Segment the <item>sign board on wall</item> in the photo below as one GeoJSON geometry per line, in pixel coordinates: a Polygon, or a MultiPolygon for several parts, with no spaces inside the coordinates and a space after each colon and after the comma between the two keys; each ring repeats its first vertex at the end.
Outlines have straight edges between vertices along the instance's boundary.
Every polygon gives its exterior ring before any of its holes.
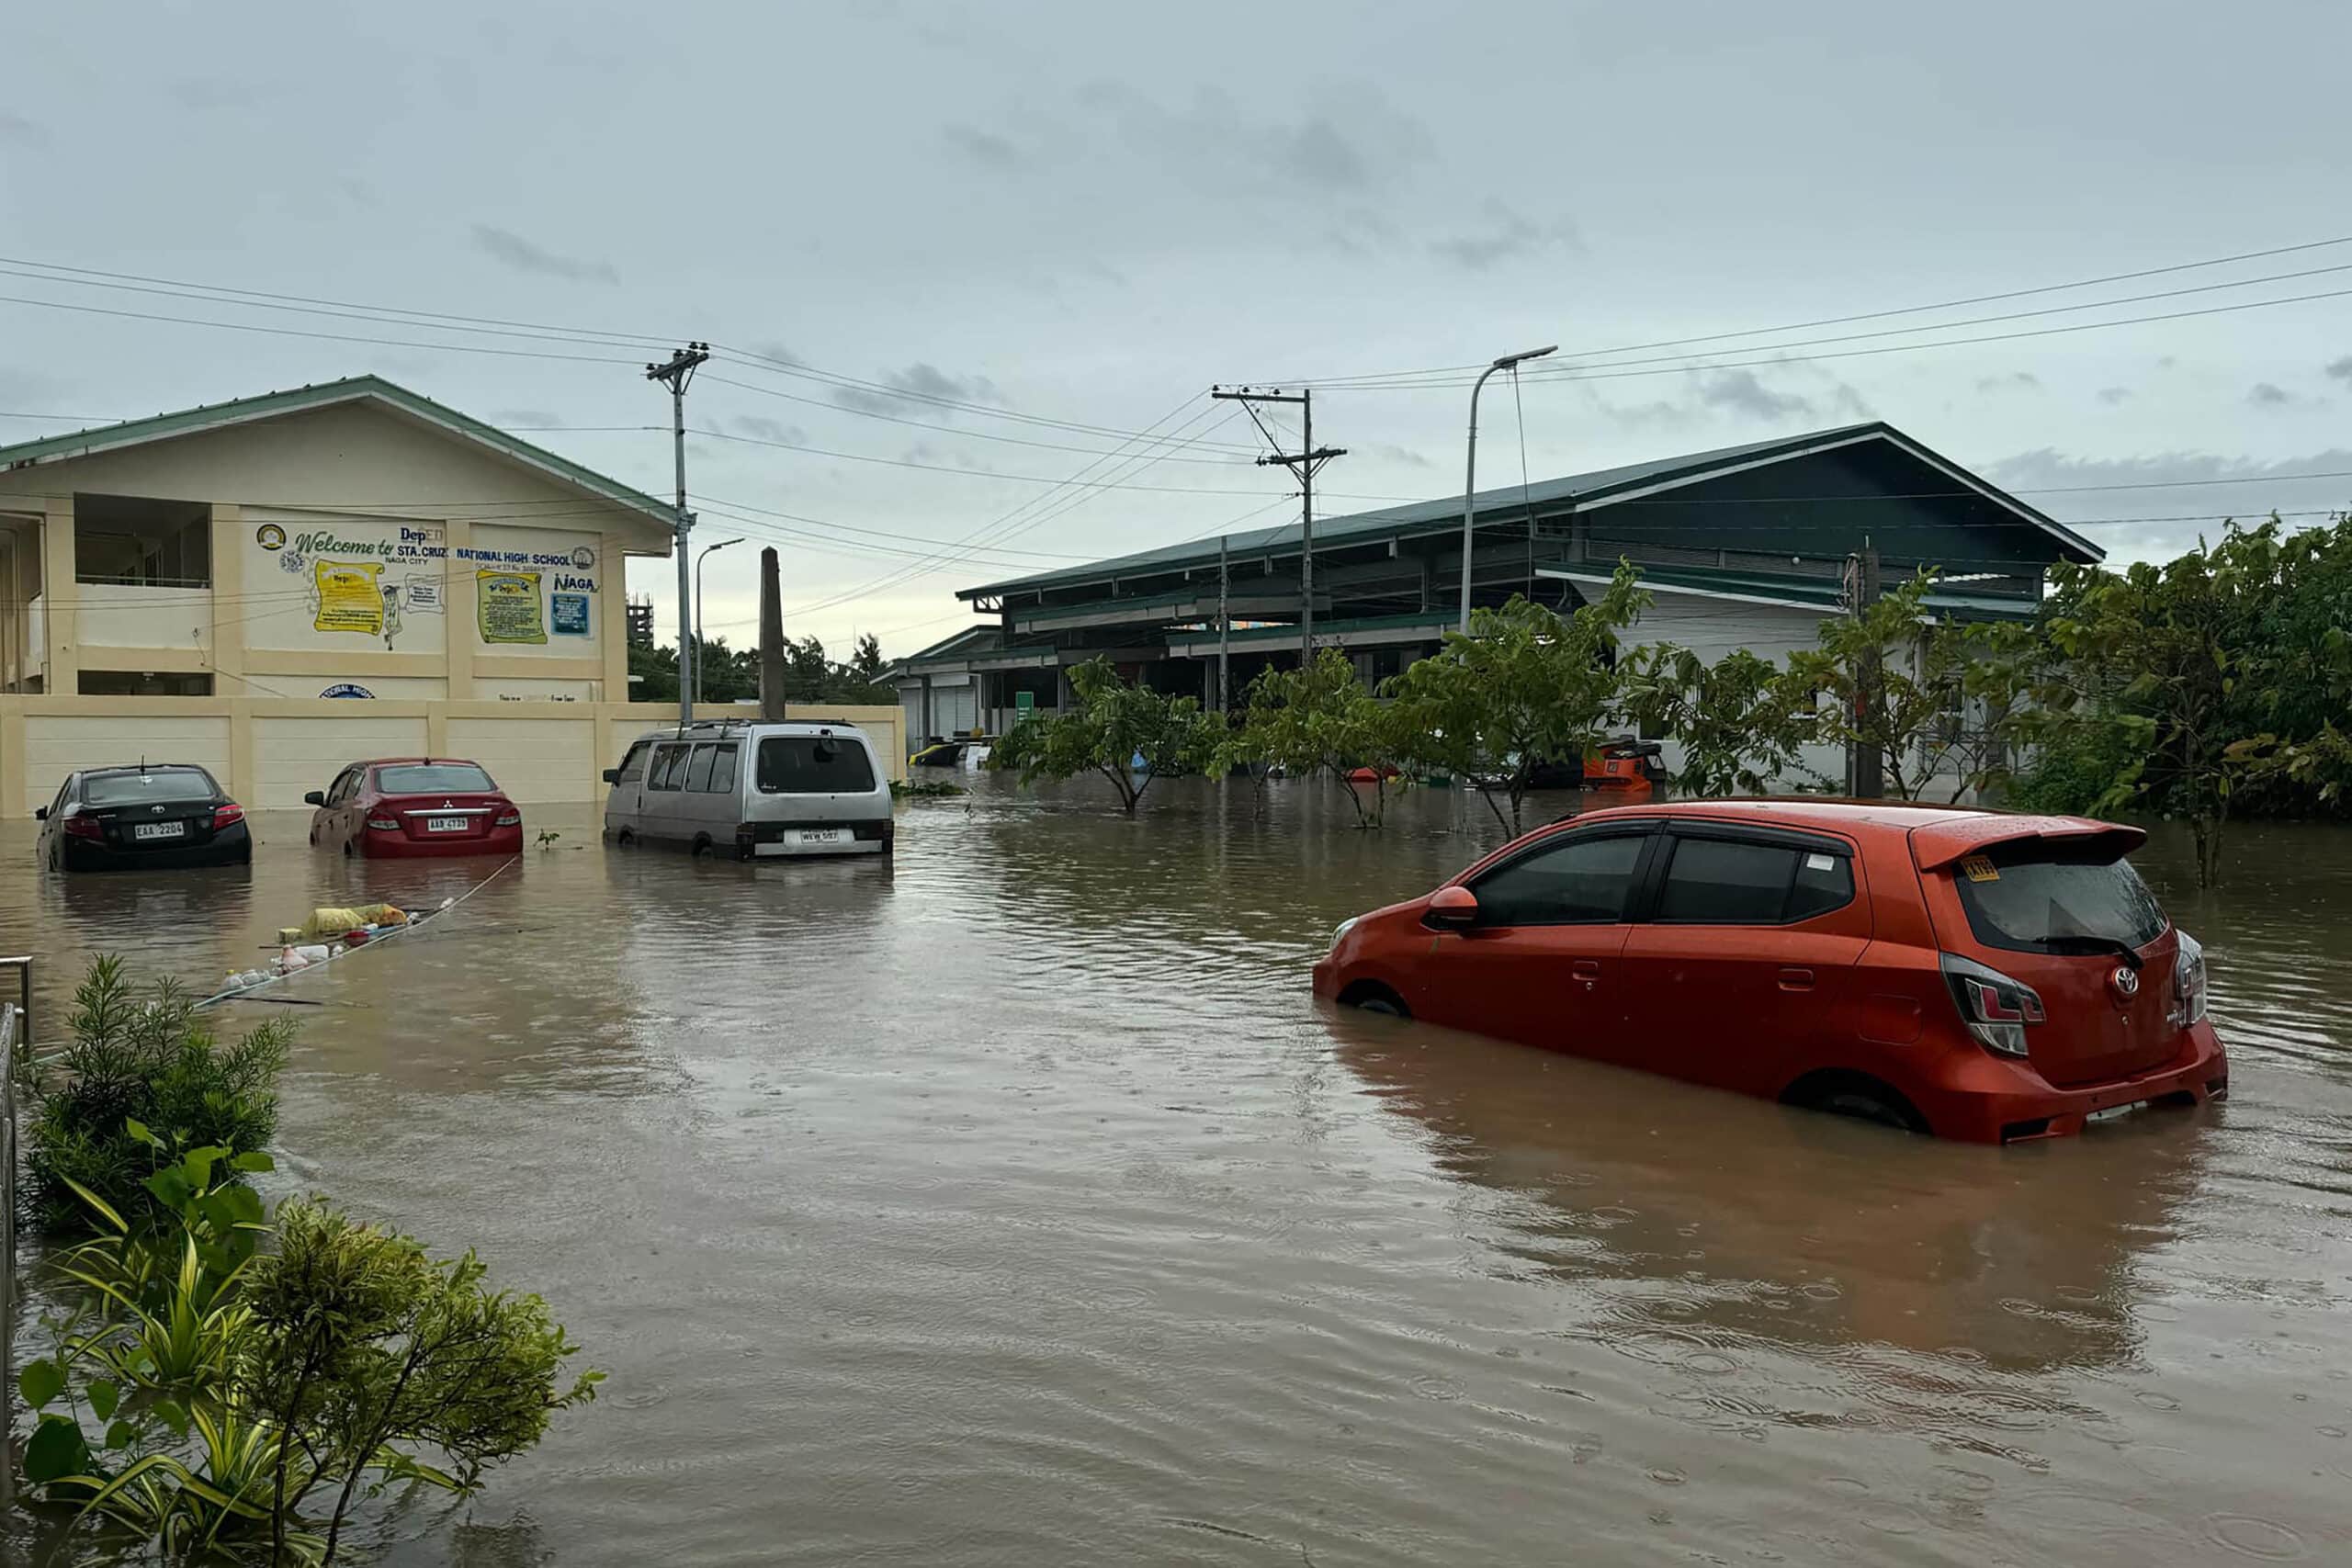
{"type": "Polygon", "coordinates": [[[548,637],[540,596],[540,574],[536,571],[515,571],[484,569],[476,571],[478,623],[482,642],[490,644],[541,644],[548,637]]]}

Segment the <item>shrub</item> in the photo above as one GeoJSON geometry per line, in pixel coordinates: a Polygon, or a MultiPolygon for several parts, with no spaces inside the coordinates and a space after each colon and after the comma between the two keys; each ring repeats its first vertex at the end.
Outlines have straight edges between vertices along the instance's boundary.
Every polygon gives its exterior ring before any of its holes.
{"type": "Polygon", "coordinates": [[[166,978],[143,991],[133,986],[119,957],[102,956],[78,987],[69,1024],[72,1040],[55,1065],[63,1068],[38,1087],[26,1157],[35,1202],[46,1227],[86,1230],[90,1213],[74,1191],[77,1183],[137,1225],[153,1223],[163,1212],[146,1179],[190,1148],[211,1147],[237,1153],[261,1150],[276,1131],[278,1107],[274,1085],[288,1058],[295,1026],[289,1019],[266,1021],[232,1044],[220,1043],[184,990],[166,978]]]}

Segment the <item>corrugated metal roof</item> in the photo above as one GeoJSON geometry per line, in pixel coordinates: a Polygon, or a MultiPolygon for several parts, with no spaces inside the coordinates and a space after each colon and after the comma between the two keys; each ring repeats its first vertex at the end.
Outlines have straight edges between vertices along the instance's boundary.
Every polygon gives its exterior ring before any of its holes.
{"type": "Polygon", "coordinates": [[[609,501],[644,513],[669,528],[674,522],[673,505],[374,375],[362,376],[277,391],[0,446],[0,468],[73,458],[350,401],[375,400],[484,445],[609,501]]]}
{"type": "MultiPolygon", "coordinates": [[[[2088,561],[2102,556],[2101,548],[2037,510],[1940,457],[1883,422],[1872,422],[1710,450],[1476,492],[1473,510],[1506,512],[1564,502],[1596,502],[1630,489],[1704,479],[1715,471],[1752,459],[1800,455],[1805,451],[1877,436],[1960,477],[1973,488],[2041,527],[2088,561]]],[[[1155,570],[1213,568],[1218,556],[1217,540],[1194,540],[957,591],[966,599],[1137,575],[1155,570]]],[[[1456,495],[1317,522],[1317,550],[1460,522],[1463,500],[1456,495]]],[[[1291,523],[1227,535],[1227,549],[1238,557],[1299,548],[1301,525],[1291,523]]]]}

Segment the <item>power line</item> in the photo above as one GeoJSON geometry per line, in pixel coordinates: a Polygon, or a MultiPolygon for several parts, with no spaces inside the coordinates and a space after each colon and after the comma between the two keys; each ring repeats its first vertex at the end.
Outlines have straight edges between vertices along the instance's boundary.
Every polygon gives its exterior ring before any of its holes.
{"type": "MultiPolygon", "coordinates": [[[[1039,449],[1098,457],[1108,455],[1110,448],[1079,446],[997,435],[918,421],[892,419],[891,422],[959,436],[967,436],[1039,449]]],[[[854,460],[885,462],[890,460],[836,453],[801,444],[703,428],[689,432],[733,442],[837,457],[851,457],[854,460]]],[[[1250,467],[1250,459],[1238,457],[1170,457],[1167,461],[1228,467],[1250,467]]],[[[850,412],[865,412],[842,409],[838,405],[817,400],[796,398],[790,400],[850,412]]],[[[783,397],[790,395],[772,392],[768,389],[746,386],[745,389],[783,397]]],[[[742,385],[716,377],[705,378],[712,382],[733,386],[742,385]]],[[[976,470],[950,469],[960,474],[976,470]]],[[[510,426],[510,430],[534,427],[510,426]]],[[[878,418],[893,418],[886,415],[872,415],[878,418]]],[[[557,430],[565,427],[539,427],[557,430]]],[[[917,468],[925,465],[907,464],[917,468]]]]}
{"type": "MultiPolygon", "coordinates": [[[[1237,453],[1249,453],[1251,448],[1151,435],[1145,432],[1128,433],[1111,428],[1023,414],[926,397],[872,384],[844,381],[829,383],[878,397],[942,406],[1113,439],[1124,446],[1136,441],[1177,446],[1200,446],[1237,453]]],[[[956,427],[930,423],[753,384],[714,376],[707,379],[750,392],[791,402],[957,434],[965,434],[985,439],[1010,440],[956,427]]],[[[794,373],[777,362],[763,367],[778,374],[794,373]]],[[[726,363],[741,363],[740,354],[730,355],[726,363]]]]}
{"type": "Polygon", "coordinates": [[[114,318],[198,326],[285,337],[579,363],[635,364],[630,358],[581,355],[424,341],[385,338],[275,327],[255,323],[224,321],[0,295],[0,302],[114,318]]]}

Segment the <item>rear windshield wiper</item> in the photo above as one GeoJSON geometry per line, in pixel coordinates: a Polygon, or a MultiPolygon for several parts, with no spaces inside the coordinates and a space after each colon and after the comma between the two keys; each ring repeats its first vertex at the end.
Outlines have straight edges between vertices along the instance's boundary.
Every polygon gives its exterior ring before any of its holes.
{"type": "Polygon", "coordinates": [[[2143,959],[2133,946],[2121,939],[2084,934],[2046,937],[2043,945],[2052,953],[2071,951],[2111,953],[2119,957],[2128,967],[2136,972],[2143,968],[2143,959]]]}

